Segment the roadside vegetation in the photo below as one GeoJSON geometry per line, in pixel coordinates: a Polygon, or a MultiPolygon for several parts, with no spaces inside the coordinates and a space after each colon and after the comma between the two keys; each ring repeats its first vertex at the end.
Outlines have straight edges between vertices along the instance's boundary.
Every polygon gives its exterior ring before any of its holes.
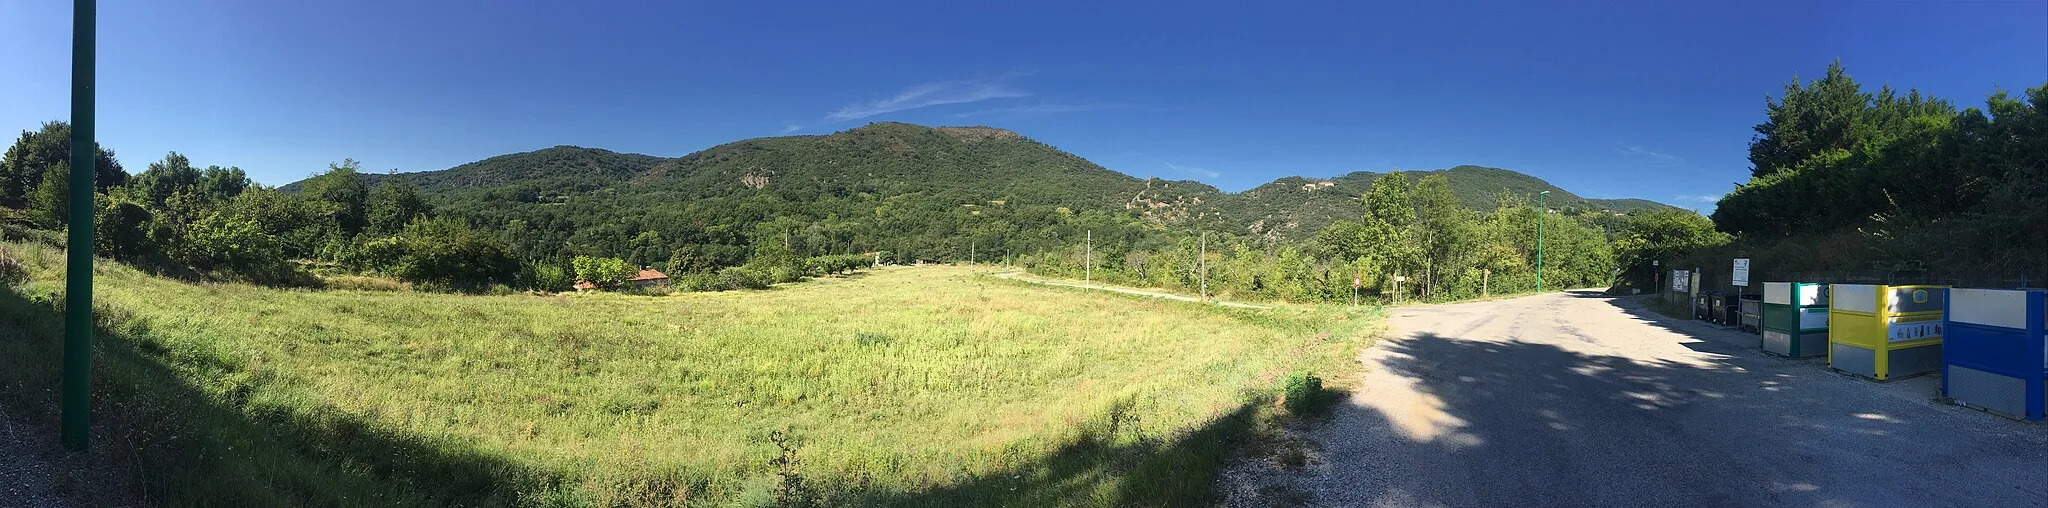
{"type": "MultiPolygon", "coordinates": [[[[1309,383],[1340,376],[1376,320],[1372,310],[1320,307],[1253,311],[1016,283],[958,267],[901,268],[757,291],[648,297],[606,293],[486,296],[375,290],[311,290],[174,280],[103,261],[97,270],[100,326],[95,377],[97,444],[129,467],[145,501],[168,504],[319,505],[874,505],[935,506],[1201,505],[1211,501],[1213,477],[1231,445],[1317,391],[1309,383]]],[[[8,333],[0,335],[0,402],[31,412],[50,407],[58,371],[63,250],[32,240],[3,245],[19,276],[0,301],[8,333]]]]}
{"type": "Polygon", "coordinates": [[[1887,274],[1985,280],[2043,275],[2039,267],[2048,266],[2048,82],[2019,93],[1994,89],[1979,107],[1960,107],[1950,100],[1885,85],[1873,91],[1855,81],[1837,61],[1818,79],[1789,82],[1783,94],[1768,101],[1749,148],[1752,177],[1721,199],[1711,218],[1720,231],[1733,235],[1734,242],[1682,252],[1681,266],[1725,266],[1730,257],[1750,257],[1757,266],[1776,272],[1860,271],[1887,274]]]}

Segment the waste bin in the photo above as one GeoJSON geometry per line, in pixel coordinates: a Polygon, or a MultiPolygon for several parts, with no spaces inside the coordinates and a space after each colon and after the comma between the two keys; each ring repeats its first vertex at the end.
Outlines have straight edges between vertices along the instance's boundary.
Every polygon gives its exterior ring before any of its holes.
{"type": "Polygon", "coordinates": [[[1761,315],[1761,302],[1762,295],[1754,294],[1745,294],[1740,296],[1739,307],[1739,326],[1741,331],[1752,333],[1758,333],[1761,315]]]}
{"type": "Polygon", "coordinates": [[[1720,293],[1720,291],[1714,291],[1714,295],[1706,298],[1706,305],[1708,305],[1708,317],[1705,319],[1716,324],[1729,324],[1729,293],[1720,293]]]}
{"type": "Polygon", "coordinates": [[[1704,321],[1713,321],[1713,297],[1719,292],[1711,291],[1701,291],[1694,296],[1694,310],[1695,318],[1704,321]]]}
{"type": "Polygon", "coordinates": [[[1823,284],[1788,282],[1766,282],[1764,286],[1760,323],[1762,350],[1776,355],[1799,358],[1826,354],[1828,341],[1828,286],[1823,284]]]}
{"type": "Polygon", "coordinates": [[[1829,363],[1831,368],[1882,381],[1939,371],[1943,365],[1941,360],[1944,310],[1948,288],[1944,286],[1897,286],[1850,284],[1830,285],[1829,330],[1829,363]]]}
{"type": "Polygon", "coordinates": [[[1943,339],[1943,395],[1956,403],[2017,419],[2044,420],[2044,405],[2048,405],[2048,334],[2044,334],[2044,314],[2048,314],[2048,293],[2040,290],[2008,290],[1952,289],[1949,293],[1945,315],[1946,333],[1943,339]]]}

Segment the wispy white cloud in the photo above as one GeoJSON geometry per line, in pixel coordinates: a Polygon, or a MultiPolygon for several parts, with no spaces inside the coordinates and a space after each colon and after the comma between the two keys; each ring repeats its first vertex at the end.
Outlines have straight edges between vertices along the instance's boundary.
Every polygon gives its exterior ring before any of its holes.
{"type": "Polygon", "coordinates": [[[1170,162],[1163,162],[1172,171],[1210,178],[1219,178],[1222,174],[1218,171],[1197,167],[1176,165],[1170,162]]]}
{"type": "Polygon", "coordinates": [[[1013,114],[1018,115],[1031,115],[1082,112],[1127,107],[1121,104],[1071,104],[1041,103],[1037,104],[985,109],[961,113],[954,115],[962,118],[979,116],[1013,114]]]}
{"type": "Polygon", "coordinates": [[[1681,166],[1685,164],[1685,159],[1676,156],[1650,150],[1640,146],[1626,143],[1619,143],[1621,153],[1644,158],[1657,165],[1667,167],[1681,166]]]}
{"type": "Polygon", "coordinates": [[[786,135],[799,131],[803,128],[801,125],[793,123],[785,123],[784,127],[779,133],[786,135]]]}
{"type": "Polygon", "coordinates": [[[827,120],[840,121],[851,120],[900,111],[940,105],[969,103],[994,99],[1025,97],[1031,94],[1003,82],[1014,73],[991,79],[952,80],[932,82],[916,85],[889,98],[845,106],[826,115],[827,120]]]}

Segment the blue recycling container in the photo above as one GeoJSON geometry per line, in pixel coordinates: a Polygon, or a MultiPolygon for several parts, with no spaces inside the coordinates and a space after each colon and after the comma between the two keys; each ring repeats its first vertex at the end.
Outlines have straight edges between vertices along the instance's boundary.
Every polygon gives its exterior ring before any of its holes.
{"type": "Polygon", "coordinates": [[[1944,312],[1946,333],[1943,342],[1943,395],[1956,403],[2013,418],[2028,420],[2044,420],[2044,406],[2048,406],[2048,334],[2044,334],[2044,314],[2048,314],[2048,290],[2021,290],[1952,289],[1944,312]]]}

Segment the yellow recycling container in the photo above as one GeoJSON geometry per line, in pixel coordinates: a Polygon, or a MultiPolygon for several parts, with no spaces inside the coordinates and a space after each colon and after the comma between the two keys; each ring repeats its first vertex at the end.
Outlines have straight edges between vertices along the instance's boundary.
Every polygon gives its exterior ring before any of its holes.
{"type": "Polygon", "coordinates": [[[1944,303],[1948,286],[1898,286],[1847,284],[1834,284],[1830,286],[1829,327],[1829,366],[1834,369],[1882,381],[1938,371],[1942,365],[1941,351],[1944,303]]]}

